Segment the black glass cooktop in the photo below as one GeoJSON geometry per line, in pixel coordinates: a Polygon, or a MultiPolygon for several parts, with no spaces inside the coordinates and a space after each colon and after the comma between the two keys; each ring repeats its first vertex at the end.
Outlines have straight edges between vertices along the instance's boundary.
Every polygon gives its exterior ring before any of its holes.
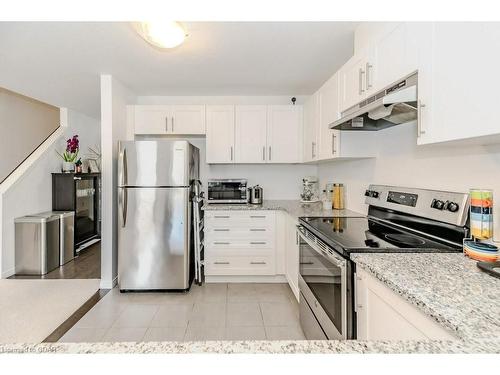
{"type": "Polygon", "coordinates": [[[353,253],[396,252],[452,252],[461,251],[461,247],[452,245],[406,231],[397,227],[384,224],[374,219],[357,217],[306,217],[300,219],[301,224],[326,243],[345,255],[353,253]]]}

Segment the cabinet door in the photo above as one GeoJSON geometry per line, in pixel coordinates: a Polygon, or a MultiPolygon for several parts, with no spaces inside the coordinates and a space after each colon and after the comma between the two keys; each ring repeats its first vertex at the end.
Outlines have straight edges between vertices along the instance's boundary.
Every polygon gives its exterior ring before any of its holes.
{"type": "MultiPolygon", "coordinates": [[[[500,50],[499,46],[500,34],[500,23],[494,22],[485,23],[473,22],[455,22],[451,23],[434,23],[434,30],[432,54],[432,101],[433,121],[431,127],[440,126],[439,135],[430,141],[447,141],[500,134],[500,127],[498,123],[498,108],[500,108],[500,96],[496,90],[500,85],[500,76],[498,72],[500,64],[500,50]]],[[[421,112],[431,110],[427,108],[421,108],[421,112]]]]}
{"type": "MultiPolygon", "coordinates": [[[[409,23],[400,23],[385,34],[375,43],[375,58],[376,76],[373,77],[374,87],[374,91],[378,91],[394,83],[398,80],[417,70],[417,51],[411,43],[408,32],[409,23]]],[[[370,75],[370,69],[368,74],[370,75]]]]}
{"type": "Polygon", "coordinates": [[[306,162],[317,160],[318,156],[318,141],[319,119],[319,112],[318,91],[308,98],[304,105],[303,111],[304,111],[303,140],[303,161],[306,162]]]}
{"type": "Polygon", "coordinates": [[[340,131],[330,129],[328,125],[339,118],[339,85],[338,74],[335,74],[323,85],[319,91],[319,111],[320,115],[319,126],[319,146],[318,159],[320,160],[327,159],[339,156],[340,147],[340,131]]]}
{"type": "Polygon", "coordinates": [[[196,135],[205,134],[205,105],[175,105],[171,107],[171,121],[169,134],[196,135]]]}
{"type": "Polygon", "coordinates": [[[206,117],[207,121],[206,126],[206,159],[207,163],[234,163],[235,114],[233,105],[223,105],[221,106],[211,105],[206,106],[206,117]]]}
{"type": "Polygon", "coordinates": [[[250,105],[246,106],[236,106],[235,111],[235,161],[238,163],[265,163],[267,159],[267,143],[266,139],[267,121],[267,106],[263,105],[250,105]]]}
{"type": "Polygon", "coordinates": [[[358,268],[355,277],[355,290],[356,296],[355,300],[357,315],[357,339],[362,340],[414,340],[437,339],[449,340],[456,339],[451,332],[442,327],[438,323],[415,307],[365,271],[358,268]]]}
{"type": "Polygon", "coordinates": [[[341,112],[358,103],[366,96],[366,54],[368,53],[363,50],[362,52],[354,56],[343,66],[339,72],[340,86],[340,110],[341,112]]]}
{"type": "Polygon", "coordinates": [[[301,105],[276,105],[268,107],[267,140],[267,161],[270,163],[296,163],[301,162],[302,146],[302,120],[303,110],[301,105]]]}
{"type": "Polygon", "coordinates": [[[299,289],[298,285],[299,269],[299,242],[297,237],[296,228],[298,223],[296,219],[286,213],[286,277],[292,291],[297,299],[299,301],[299,289]]]}
{"type": "Polygon", "coordinates": [[[169,106],[157,105],[137,105],[134,109],[134,122],[135,134],[167,134],[170,124],[170,111],[169,106]]]}

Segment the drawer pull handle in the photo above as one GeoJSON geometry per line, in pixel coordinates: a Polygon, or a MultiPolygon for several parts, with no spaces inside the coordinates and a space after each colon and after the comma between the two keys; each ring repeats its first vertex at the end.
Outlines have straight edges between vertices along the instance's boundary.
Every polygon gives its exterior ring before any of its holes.
{"type": "Polygon", "coordinates": [[[229,262],[216,262],[218,261],[214,262],[214,264],[219,265],[227,265],[231,263],[229,262]]]}
{"type": "Polygon", "coordinates": [[[313,262],[300,262],[301,265],[312,265],[315,263],[313,262]]]}
{"type": "Polygon", "coordinates": [[[230,216],[224,215],[215,215],[214,218],[221,219],[226,219],[230,218],[230,216]]]}
{"type": "Polygon", "coordinates": [[[266,218],[266,216],[262,215],[251,215],[250,218],[266,218]]]}
{"type": "Polygon", "coordinates": [[[255,245],[264,245],[267,243],[263,241],[253,241],[251,242],[250,243],[250,244],[255,245]]]}
{"type": "Polygon", "coordinates": [[[267,230],[265,229],[255,228],[251,228],[250,231],[257,232],[263,232],[267,230]]]}
{"type": "Polygon", "coordinates": [[[251,263],[250,261],[250,264],[255,265],[264,265],[267,263],[262,261],[260,262],[256,262],[252,261],[251,263]]]}
{"type": "Polygon", "coordinates": [[[229,242],[214,242],[214,244],[219,245],[228,245],[231,243],[229,242]]]}
{"type": "Polygon", "coordinates": [[[224,228],[220,228],[218,229],[214,229],[214,231],[219,232],[226,232],[230,231],[230,229],[224,228]]]}

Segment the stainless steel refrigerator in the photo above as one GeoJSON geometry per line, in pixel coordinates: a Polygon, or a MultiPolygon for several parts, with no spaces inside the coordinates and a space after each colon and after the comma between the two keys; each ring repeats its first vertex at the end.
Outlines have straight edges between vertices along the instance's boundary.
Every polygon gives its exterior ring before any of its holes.
{"type": "Polygon", "coordinates": [[[185,290],[189,289],[193,273],[193,238],[191,197],[194,181],[199,180],[199,149],[186,141],[124,141],[119,143],[118,204],[118,277],[120,291],[173,290],[185,290]]]}

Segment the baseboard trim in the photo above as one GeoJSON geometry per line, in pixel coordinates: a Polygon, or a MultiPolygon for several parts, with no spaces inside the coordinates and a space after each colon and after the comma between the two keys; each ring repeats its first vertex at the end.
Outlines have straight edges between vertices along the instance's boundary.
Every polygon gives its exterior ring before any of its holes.
{"type": "Polygon", "coordinates": [[[2,271],[1,277],[2,279],[6,279],[14,275],[15,273],[15,268],[10,268],[12,269],[7,270],[3,272],[2,271]]]}
{"type": "Polygon", "coordinates": [[[117,285],[118,277],[116,277],[111,280],[107,280],[101,279],[100,286],[101,289],[112,289],[117,285]]]}
{"type": "Polygon", "coordinates": [[[221,276],[205,276],[205,283],[288,283],[286,277],[283,275],[258,276],[230,276],[225,275],[221,276]]]}

